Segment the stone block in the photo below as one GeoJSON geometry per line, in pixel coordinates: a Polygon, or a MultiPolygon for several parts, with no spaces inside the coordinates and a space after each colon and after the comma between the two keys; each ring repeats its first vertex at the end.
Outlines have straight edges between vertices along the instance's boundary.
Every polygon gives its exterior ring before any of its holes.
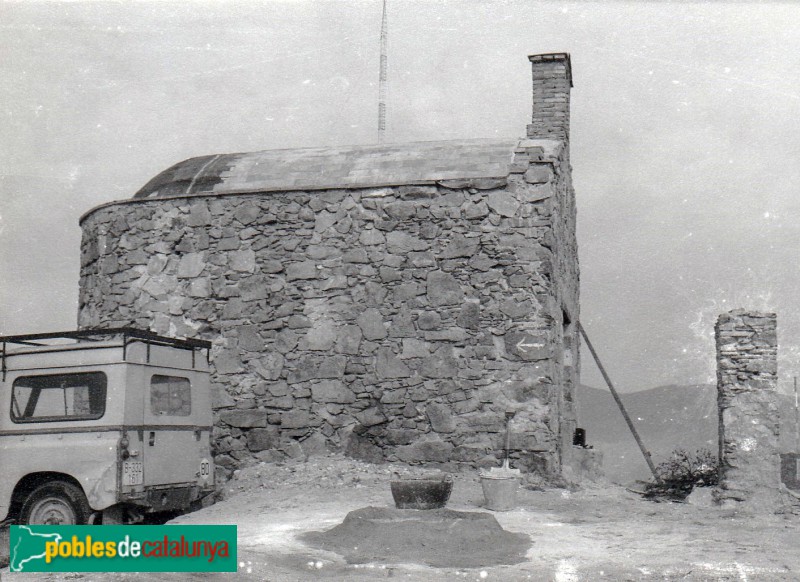
{"type": "Polygon", "coordinates": [[[241,242],[238,236],[232,236],[221,239],[217,244],[215,249],[218,251],[229,251],[236,250],[241,246],[241,242]]]}
{"type": "Polygon", "coordinates": [[[313,321],[312,327],[307,332],[305,337],[307,349],[314,351],[326,351],[331,350],[337,338],[337,327],[335,322],[329,319],[313,321]]]}
{"type": "Polygon", "coordinates": [[[156,275],[162,272],[168,263],[168,256],[160,254],[155,254],[150,257],[147,264],[147,271],[148,275],[156,275]]]}
{"type": "Polygon", "coordinates": [[[247,447],[250,451],[255,452],[263,451],[269,449],[274,449],[278,447],[280,439],[277,427],[270,427],[268,428],[254,428],[248,431],[246,436],[247,447]]]}
{"type": "Polygon", "coordinates": [[[498,192],[492,192],[487,199],[487,203],[491,210],[503,217],[514,217],[519,209],[520,204],[510,193],[503,191],[498,192]]]}
{"type": "Polygon", "coordinates": [[[283,263],[277,260],[268,259],[260,261],[259,265],[262,272],[270,274],[275,274],[283,271],[283,263]]]}
{"type": "Polygon", "coordinates": [[[334,289],[345,289],[348,287],[347,278],[345,275],[336,275],[327,278],[323,283],[321,289],[324,291],[328,291],[334,289]]]}
{"type": "Polygon", "coordinates": [[[373,229],[367,229],[362,231],[359,237],[359,243],[366,246],[372,246],[381,245],[386,242],[386,238],[384,234],[379,230],[373,229]]]}
{"type": "Polygon", "coordinates": [[[549,165],[540,164],[531,166],[524,174],[523,177],[526,182],[530,184],[544,184],[549,182],[552,178],[552,170],[549,165]]]}
{"type": "Polygon", "coordinates": [[[219,416],[221,421],[231,426],[240,428],[267,427],[267,413],[263,410],[223,410],[219,416]]]}
{"type": "Polygon", "coordinates": [[[513,299],[505,299],[500,304],[499,308],[502,313],[513,319],[529,317],[534,313],[534,307],[532,302],[526,299],[521,301],[513,299]]]}
{"type": "Polygon", "coordinates": [[[475,178],[470,180],[470,186],[478,190],[492,190],[502,188],[508,184],[507,179],[503,177],[497,177],[493,178],[475,178]]]}
{"type": "Polygon", "coordinates": [[[251,249],[248,249],[240,251],[232,251],[228,253],[229,261],[229,265],[233,270],[241,272],[253,273],[256,265],[255,256],[255,252],[251,249]]]}
{"type": "Polygon", "coordinates": [[[489,207],[485,201],[481,200],[478,204],[469,204],[465,210],[465,217],[470,220],[482,218],[486,217],[489,213],[489,207]]]}
{"type": "Polygon", "coordinates": [[[371,341],[383,339],[387,336],[387,332],[381,312],[375,308],[368,308],[361,313],[356,320],[363,334],[364,338],[371,341]]]}
{"type": "Polygon", "coordinates": [[[418,434],[417,430],[403,429],[386,429],[386,438],[388,443],[392,445],[407,445],[412,443],[417,438],[418,434]]]}
{"type": "Polygon", "coordinates": [[[412,337],[416,335],[416,330],[413,321],[413,317],[411,311],[405,308],[402,308],[393,318],[389,327],[389,335],[394,338],[399,338],[412,337]]]}
{"type": "Polygon", "coordinates": [[[326,230],[331,227],[337,222],[337,218],[335,214],[325,211],[321,211],[314,217],[315,223],[314,228],[315,232],[322,233],[326,230]]]}
{"type": "Polygon", "coordinates": [[[385,212],[391,217],[399,221],[409,220],[416,215],[416,203],[408,201],[401,201],[399,202],[395,202],[388,204],[384,207],[385,212]]]}
{"type": "Polygon", "coordinates": [[[261,351],[264,347],[265,343],[263,339],[259,334],[259,327],[255,325],[245,325],[238,328],[238,334],[239,338],[238,345],[243,350],[256,352],[261,351]]]}
{"type": "Polygon", "coordinates": [[[459,304],[463,301],[464,293],[459,282],[450,274],[440,271],[433,271],[428,274],[427,279],[427,288],[426,292],[429,303],[433,306],[442,306],[459,304]]]}
{"type": "Polygon", "coordinates": [[[441,404],[431,403],[426,408],[426,414],[433,431],[439,433],[451,433],[455,431],[455,423],[449,408],[441,404]]]}
{"type": "Polygon", "coordinates": [[[319,358],[320,357],[306,356],[295,361],[296,370],[289,375],[288,383],[296,383],[313,379],[341,379],[344,375],[348,359],[344,356],[335,356],[319,358]]]}
{"type": "Polygon", "coordinates": [[[347,325],[338,329],[336,344],[336,351],[345,354],[358,354],[363,335],[360,327],[355,325],[347,325]]]}
{"type": "Polygon", "coordinates": [[[436,265],[436,260],[433,254],[429,252],[413,252],[408,254],[408,260],[413,267],[418,268],[432,267],[436,265]]]}
{"type": "Polygon", "coordinates": [[[468,238],[460,234],[456,234],[450,238],[449,242],[443,251],[438,255],[444,259],[449,259],[461,257],[471,257],[477,253],[480,247],[480,241],[475,238],[468,238]]]}
{"type": "MultiPolygon", "coordinates": [[[[286,395],[288,396],[272,397],[262,400],[264,407],[279,409],[284,410],[288,410],[293,408],[295,404],[294,397],[286,395]]],[[[269,423],[269,416],[268,421],[269,423]]]]}
{"type": "Polygon", "coordinates": [[[328,403],[350,404],[356,401],[355,395],[342,381],[336,380],[324,380],[311,386],[312,397],[315,402],[328,403]]]}
{"type": "MultiPolygon", "coordinates": [[[[478,443],[473,443],[469,444],[461,445],[455,448],[451,456],[454,461],[464,462],[473,464],[477,464],[482,459],[486,458],[492,447],[488,444],[483,445],[478,443]]],[[[495,465],[495,459],[492,457],[490,466],[495,465]]]]}
{"type": "Polygon", "coordinates": [[[401,404],[405,402],[407,397],[407,392],[405,388],[399,389],[388,389],[384,391],[382,396],[380,400],[382,404],[401,404]]]}
{"type": "Polygon", "coordinates": [[[430,311],[425,311],[418,316],[417,324],[420,330],[429,331],[437,330],[441,328],[441,317],[438,312],[430,311]]]}
{"type": "Polygon", "coordinates": [[[252,366],[255,372],[265,379],[270,380],[279,380],[285,364],[285,359],[280,353],[272,352],[268,352],[263,356],[255,360],[250,360],[249,365],[252,366]]]}
{"type": "Polygon", "coordinates": [[[217,410],[223,408],[230,408],[234,407],[236,402],[223,385],[216,383],[212,383],[211,389],[212,405],[212,409],[217,410]]]}
{"type": "Polygon", "coordinates": [[[415,282],[409,282],[398,285],[394,288],[393,296],[396,303],[401,303],[407,301],[425,293],[425,288],[415,282]]]}
{"type": "Polygon", "coordinates": [[[463,329],[459,328],[448,328],[448,329],[437,331],[429,331],[424,333],[424,338],[429,341],[445,341],[457,343],[460,343],[469,338],[470,334],[463,329]]]}
{"type": "Polygon", "coordinates": [[[202,298],[210,296],[210,284],[208,278],[199,278],[191,281],[189,287],[188,292],[189,296],[197,298],[202,298]]]}
{"type": "Polygon", "coordinates": [[[238,286],[240,293],[241,300],[246,302],[253,301],[257,301],[265,299],[269,296],[269,283],[266,277],[258,275],[244,278],[239,282],[238,286]]]}
{"type": "Polygon", "coordinates": [[[480,303],[473,301],[468,301],[462,305],[461,310],[457,319],[457,323],[461,326],[467,329],[475,330],[479,329],[480,323],[480,303]]]}
{"type": "Polygon", "coordinates": [[[392,268],[384,266],[379,267],[379,273],[381,280],[385,283],[389,283],[402,280],[402,273],[397,269],[392,268]]]}
{"type": "Polygon", "coordinates": [[[281,414],[281,428],[286,429],[299,429],[317,426],[321,423],[319,420],[312,417],[308,411],[302,410],[292,410],[281,414]]]}
{"type": "Polygon", "coordinates": [[[215,353],[212,352],[212,356],[211,360],[213,366],[219,374],[230,374],[242,371],[242,364],[238,352],[230,349],[223,349],[215,353]]]}
{"type": "Polygon", "coordinates": [[[420,374],[426,378],[452,378],[456,376],[458,371],[456,359],[447,348],[440,348],[435,354],[423,360],[420,370],[420,374]]]}
{"type": "Polygon", "coordinates": [[[233,215],[241,224],[246,226],[251,224],[257,220],[261,211],[258,205],[253,201],[246,201],[240,205],[233,215]]]}
{"type": "Polygon", "coordinates": [[[287,281],[316,279],[318,276],[318,270],[315,262],[311,261],[304,261],[302,262],[289,264],[286,268],[286,277],[287,281]]]}
{"type": "Polygon", "coordinates": [[[303,315],[293,315],[288,318],[287,324],[288,329],[303,329],[310,328],[314,325],[309,318],[303,315]]]}
{"type": "Polygon", "coordinates": [[[381,424],[387,421],[387,418],[383,412],[379,407],[371,407],[358,413],[355,416],[359,423],[365,427],[369,427],[381,424]]]}
{"type": "Polygon", "coordinates": [[[549,358],[551,354],[551,346],[546,334],[534,331],[529,332],[525,331],[510,331],[505,334],[504,339],[505,350],[508,355],[512,355],[519,360],[529,361],[544,360],[549,358]]]}
{"type": "Polygon", "coordinates": [[[327,454],[330,451],[325,438],[320,432],[315,432],[308,437],[302,440],[300,444],[305,457],[309,457],[322,456],[327,454]]]}
{"type": "Polygon", "coordinates": [[[428,251],[431,244],[408,233],[401,231],[392,231],[386,237],[386,244],[390,253],[401,255],[405,255],[411,252],[418,251],[428,251]]]}
{"type": "Polygon", "coordinates": [[[484,254],[477,254],[470,259],[468,264],[472,268],[482,272],[485,272],[489,270],[493,267],[497,265],[497,261],[489,257],[484,254]]]}
{"type": "Polygon", "coordinates": [[[206,266],[204,255],[204,253],[188,253],[181,256],[178,266],[177,274],[178,278],[194,278],[200,275],[200,274],[206,266]]]}
{"type": "Polygon", "coordinates": [[[342,255],[342,259],[344,263],[365,264],[369,262],[369,257],[364,249],[357,248],[349,250],[342,255]]]}
{"type": "Polygon", "coordinates": [[[381,379],[387,379],[406,378],[411,376],[411,370],[401,360],[397,358],[390,348],[379,348],[376,355],[375,370],[377,376],[381,379]]]}
{"type": "Polygon", "coordinates": [[[400,356],[401,359],[422,358],[430,356],[431,353],[430,346],[427,342],[412,338],[405,338],[403,341],[403,350],[400,356]]]}

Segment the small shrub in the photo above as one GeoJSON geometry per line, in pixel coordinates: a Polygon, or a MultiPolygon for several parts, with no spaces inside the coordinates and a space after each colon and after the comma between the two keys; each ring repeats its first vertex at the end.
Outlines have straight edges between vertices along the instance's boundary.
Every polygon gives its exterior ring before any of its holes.
{"type": "Polygon", "coordinates": [[[662,483],[651,482],[646,485],[644,496],[655,500],[664,499],[682,501],[690,494],[695,487],[713,486],[718,483],[718,460],[709,450],[705,449],[690,453],[682,449],[676,449],[672,454],[670,459],[658,465],[655,469],[662,483]]]}

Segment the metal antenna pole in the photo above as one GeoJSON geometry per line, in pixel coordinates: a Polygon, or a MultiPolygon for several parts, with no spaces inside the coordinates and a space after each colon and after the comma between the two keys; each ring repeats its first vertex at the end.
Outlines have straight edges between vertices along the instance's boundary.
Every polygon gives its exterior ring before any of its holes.
{"type": "Polygon", "coordinates": [[[582,325],[578,322],[578,328],[597,365],[615,400],[638,446],[639,447],[656,482],[660,484],[662,481],[658,475],[652,460],[650,452],[646,449],[637,431],[608,375],[601,362],[582,325]]]}
{"type": "Polygon", "coordinates": [[[798,407],[798,398],[797,375],[794,378],[794,397],[795,419],[795,451],[800,453],[800,410],[798,407]]]}
{"type": "Polygon", "coordinates": [[[386,117],[387,76],[388,50],[387,0],[383,0],[383,6],[380,39],[380,61],[379,84],[378,123],[378,131],[379,143],[383,144],[385,139],[386,117]]]}

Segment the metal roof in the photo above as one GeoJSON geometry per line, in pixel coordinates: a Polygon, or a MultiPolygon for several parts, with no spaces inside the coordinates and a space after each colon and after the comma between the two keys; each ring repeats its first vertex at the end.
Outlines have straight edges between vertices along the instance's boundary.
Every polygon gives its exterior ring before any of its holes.
{"type": "Polygon", "coordinates": [[[156,176],[134,195],[134,199],[258,192],[358,188],[431,183],[448,180],[507,177],[511,172],[515,153],[535,151],[544,154],[544,140],[494,139],[473,139],[471,140],[415,142],[401,144],[283,149],[246,153],[211,155],[188,159],[175,165],[156,176]]]}

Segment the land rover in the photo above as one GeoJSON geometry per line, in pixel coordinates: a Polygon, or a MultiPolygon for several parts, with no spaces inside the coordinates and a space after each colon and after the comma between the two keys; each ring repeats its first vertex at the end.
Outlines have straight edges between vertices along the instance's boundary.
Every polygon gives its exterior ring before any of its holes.
{"type": "Polygon", "coordinates": [[[208,361],[210,343],[202,340],[170,338],[131,328],[116,328],[0,337],[0,521],[40,524],[134,523],[153,513],[185,511],[214,492],[214,469],[210,447],[212,420],[208,361]]]}

